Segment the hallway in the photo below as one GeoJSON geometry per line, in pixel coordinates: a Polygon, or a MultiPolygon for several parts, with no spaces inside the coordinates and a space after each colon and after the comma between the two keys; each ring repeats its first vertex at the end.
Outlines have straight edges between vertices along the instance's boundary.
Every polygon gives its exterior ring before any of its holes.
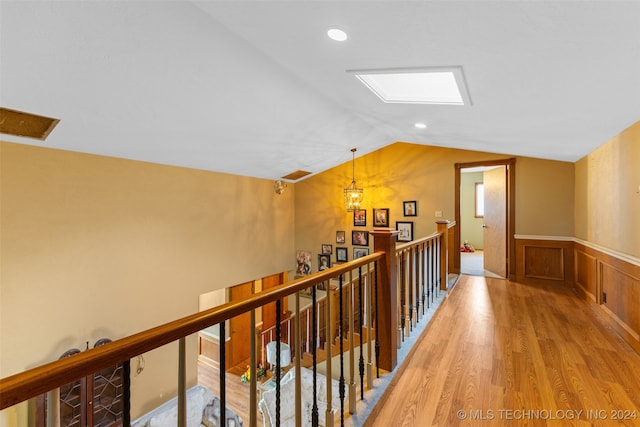
{"type": "Polygon", "coordinates": [[[596,307],[577,298],[571,290],[545,287],[533,287],[498,279],[463,276],[425,330],[403,367],[393,380],[365,425],[370,426],[499,426],[510,425],[549,426],[640,426],[640,356],[610,329],[596,307]]]}
{"type": "Polygon", "coordinates": [[[480,250],[476,250],[473,252],[461,252],[460,257],[461,255],[461,274],[472,276],[480,276],[498,278],[502,278],[496,274],[484,269],[484,251],[480,250]]]}

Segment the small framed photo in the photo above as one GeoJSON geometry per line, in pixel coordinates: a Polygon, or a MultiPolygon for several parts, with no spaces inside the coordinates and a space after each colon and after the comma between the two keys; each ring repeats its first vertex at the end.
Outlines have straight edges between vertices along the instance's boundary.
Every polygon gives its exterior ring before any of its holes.
{"type": "Polygon", "coordinates": [[[318,261],[319,271],[322,271],[330,268],[331,266],[331,259],[330,254],[319,254],[318,257],[318,261]]]}
{"type": "Polygon", "coordinates": [[[366,210],[362,209],[360,210],[355,210],[354,213],[354,226],[366,226],[366,210]]]}
{"type": "Polygon", "coordinates": [[[336,262],[344,262],[348,261],[348,252],[346,247],[336,247],[336,262]]]}
{"type": "Polygon", "coordinates": [[[321,247],[322,252],[320,253],[325,254],[332,254],[332,245],[330,244],[322,244],[322,249],[321,247]]]}
{"type": "Polygon", "coordinates": [[[405,201],[404,200],[403,205],[404,216],[417,216],[417,201],[405,201]]]}
{"type": "Polygon", "coordinates": [[[368,246],[369,244],[369,235],[368,231],[352,230],[352,245],[357,246],[368,246]]]}
{"type": "Polygon", "coordinates": [[[336,231],[336,243],[339,244],[343,244],[346,242],[345,235],[345,231],[343,230],[338,230],[340,231],[336,231]]]}
{"type": "Polygon", "coordinates": [[[297,278],[311,274],[311,252],[302,250],[298,250],[296,254],[296,260],[297,264],[295,277],[297,278]]]}
{"type": "Polygon", "coordinates": [[[364,256],[369,255],[369,249],[367,248],[353,248],[353,258],[354,260],[364,256]]]}
{"type": "Polygon", "coordinates": [[[389,208],[373,208],[373,223],[374,227],[389,227],[389,208]]]}
{"type": "Polygon", "coordinates": [[[414,222],[408,222],[396,221],[396,230],[399,232],[397,236],[397,241],[408,242],[413,241],[413,228],[414,222]]]}

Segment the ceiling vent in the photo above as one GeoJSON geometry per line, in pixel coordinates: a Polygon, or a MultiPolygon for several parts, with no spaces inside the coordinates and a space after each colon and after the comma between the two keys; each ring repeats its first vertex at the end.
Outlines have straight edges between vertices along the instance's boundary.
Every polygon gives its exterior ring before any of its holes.
{"type": "Polygon", "coordinates": [[[32,138],[44,141],[60,120],[19,111],[0,107],[0,133],[22,137],[32,138]]]}
{"type": "Polygon", "coordinates": [[[312,173],[310,172],[309,172],[301,170],[296,171],[282,177],[282,179],[285,179],[295,181],[312,173]]]}

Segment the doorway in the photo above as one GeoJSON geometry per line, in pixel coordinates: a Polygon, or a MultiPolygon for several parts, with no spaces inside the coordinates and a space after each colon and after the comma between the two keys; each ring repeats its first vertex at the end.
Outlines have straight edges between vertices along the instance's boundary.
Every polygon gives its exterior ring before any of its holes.
{"type": "Polygon", "coordinates": [[[457,225],[454,229],[454,243],[461,249],[454,252],[454,267],[463,274],[508,278],[515,273],[515,158],[481,162],[455,164],[455,217],[457,225]]]}

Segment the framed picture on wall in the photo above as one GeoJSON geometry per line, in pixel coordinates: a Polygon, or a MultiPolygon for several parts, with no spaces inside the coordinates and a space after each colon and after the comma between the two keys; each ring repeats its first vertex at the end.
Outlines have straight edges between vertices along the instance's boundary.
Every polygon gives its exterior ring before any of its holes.
{"type": "Polygon", "coordinates": [[[344,262],[348,261],[348,252],[346,247],[337,247],[336,250],[336,262],[344,262]]]}
{"type": "Polygon", "coordinates": [[[336,243],[339,244],[343,244],[346,242],[345,235],[345,231],[343,230],[338,230],[340,231],[336,231],[336,243]]]}
{"type": "Polygon", "coordinates": [[[367,231],[353,230],[352,233],[352,245],[357,246],[368,246],[369,244],[369,234],[367,231]]]}
{"type": "Polygon", "coordinates": [[[396,221],[396,230],[398,230],[397,241],[408,242],[413,241],[413,227],[414,223],[412,222],[396,221]]]}
{"type": "Polygon", "coordinates": [[[296,262],[297,264],[295,277],[301,277],[309,275],[311,272],[311,252],[302,250],[298,250],[296,254],[296,262]]]}
{"type": "Polygon", "coordinates": [[[353,248],[353,256],[354,260],[364,256],[369,255],[369,249],[367,248],[353,248]]]}
{"type": "Polygon", "coordinates": [[[389,208],[373,208],[373,223],[374,227],[389,227],[389,208]]]}
{"type": "Polygon", "coordinates": [[[321,251],[322,254],[332,254],[332,245],[330,244],[322,244],[321,251]]]}
{"type": "Polygon", "coordinates": [[[355,210],[354,213],[354,226],[366,226],[366,210],[362,209],[360,210],[355,210]]]}
{"type": "Polygon", "coordinates": [[[331,259],[330,254],[319,254],[318,257],[318,265],[319,271],[322,271],[330,268],[331,266],[331,259]]]}
{"type": "Polygon", "coordinates": [[[404,200],[403,205],[404,216],[417,216],[417,201],[405,201],[404,200]]]}

